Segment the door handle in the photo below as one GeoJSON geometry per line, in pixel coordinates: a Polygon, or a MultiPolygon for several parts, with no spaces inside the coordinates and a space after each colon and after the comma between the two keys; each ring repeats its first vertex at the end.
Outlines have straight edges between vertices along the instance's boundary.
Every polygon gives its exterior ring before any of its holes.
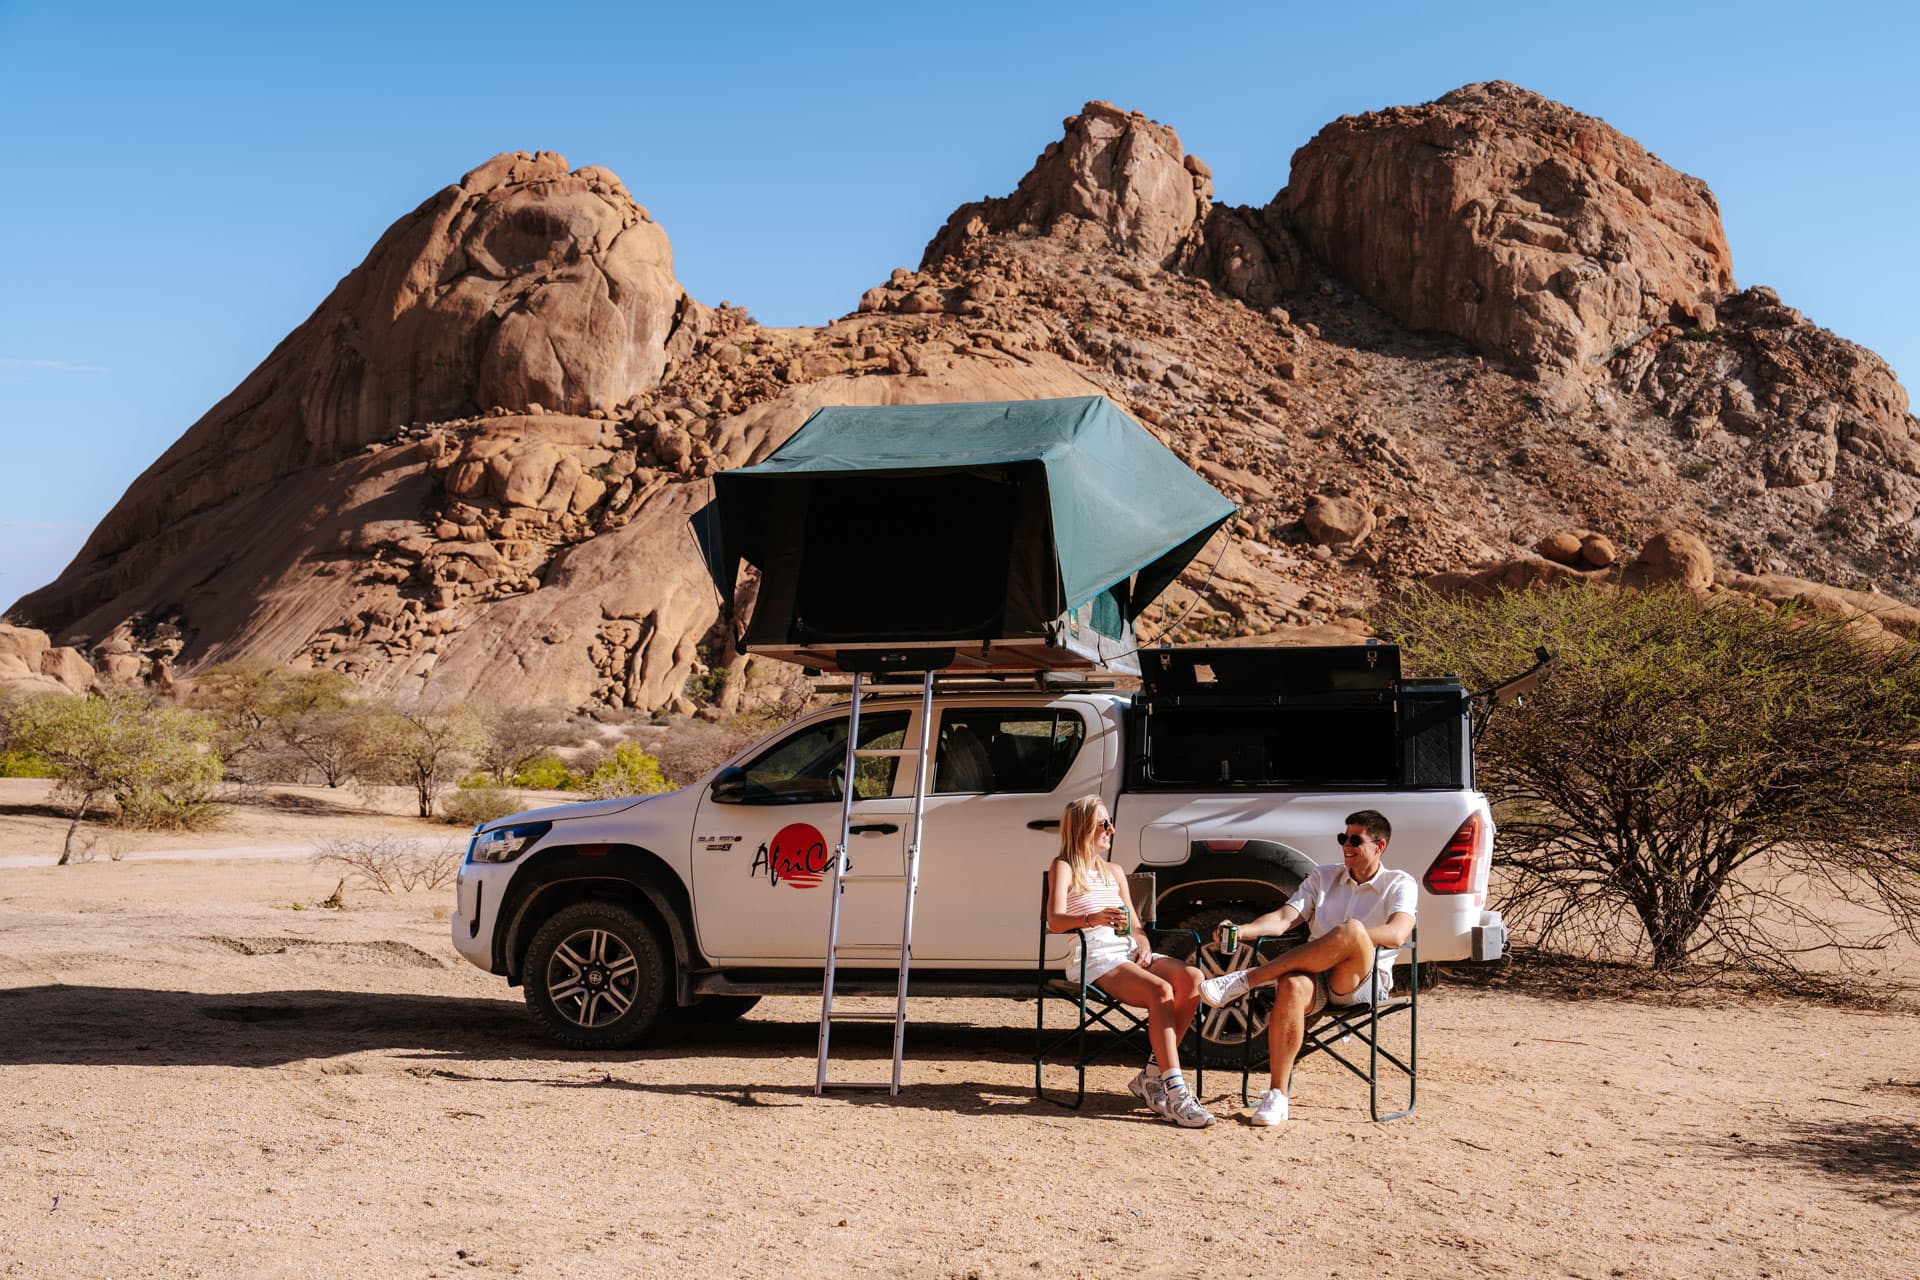
{"type": "Polygon", "coordinates": [[[1057,819],[1038,819],[1030,821],[1026,824],[1029,830],[1046,831],[1058,830],[1061,820],[1057,819]]]}
{"type": "Polygon", "coordinates": [[[861,835],[890,835],[898,832],[899,828],[895,823],[868,823],[851,825],[849,829],[852,834],[861,835]]]}

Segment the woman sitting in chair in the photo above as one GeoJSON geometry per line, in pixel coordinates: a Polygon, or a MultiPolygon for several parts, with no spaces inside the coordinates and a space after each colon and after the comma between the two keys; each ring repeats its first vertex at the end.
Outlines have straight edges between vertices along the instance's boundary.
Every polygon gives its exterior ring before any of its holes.
{"type": "MultiPolygon", "coordinates": [[[[1204,1128],[1216,1119],[1195,1100],[1181,1073],[1177,1046],[1193,1020],[1199,1001],[1200,971],[1174,958],[1153,953],[1131,902],[1126,878],[1109,861],[1114,829],[1107,809],[1097,794],[1070,801],[1061,819],[1061,851],[1049,870],[1047,928],[1054,933],[1083,930],[1086,981],[1122,1003],[1147,1010],[1152,1052],[1144,1069],[1129,1084],[1129,1089],[1158,1114],[1183,1127],[1204,1128]]],[[[1080,972],[1080,944],[1076,943],[1065,964],[1070,979],[1080,972]]]]}

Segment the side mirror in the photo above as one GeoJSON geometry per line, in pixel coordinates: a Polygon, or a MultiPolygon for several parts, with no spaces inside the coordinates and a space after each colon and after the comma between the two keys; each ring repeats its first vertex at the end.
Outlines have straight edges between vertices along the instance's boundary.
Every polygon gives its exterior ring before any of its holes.
{"type": "Polygon", "coordinates": [[[745,802],[746,788],[746,774],[740,766],[729,766],[718,773],[710,785],[710,797],[717,804],[739,804],[745,802]]]}

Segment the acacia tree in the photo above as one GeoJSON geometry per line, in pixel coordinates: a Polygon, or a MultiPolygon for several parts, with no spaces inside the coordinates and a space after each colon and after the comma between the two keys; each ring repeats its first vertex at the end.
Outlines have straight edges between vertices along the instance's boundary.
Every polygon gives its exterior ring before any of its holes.
{"type": "Polygon", "coordinates": [[[328,788],[338,788],[351,778],[359,758],[359,721],[373,710],[359,703],[344,703],[336,707],[324,707],[304,712],[283,725],[282,739],[286,749],[298,760],[302,774],[309,770],[317,774],[328,788]]]}
{"type": "Polygon", "coordinates": [[[1674,970],[1705,959],[1790,970],[1807,950],[1881,945],[1892,931],[1920,934],[1920,646],[1862,640],[1845,620],[1731,598],[1705,602],[1683,591],[1576,590],[1513,592],[1478,601],[1419,591],[1379,612],[1380,633],[1398,641],[1419,671],[1458,673],[1475,687],[1513,675],[1516,659],[1543,645],[1560,657],[1559,667],[1522,710],[1496,712],[1478,743],[1479,778],[1499,816],[1499,863],[1509,881],[1506,907],[1547,946],[1613,950],[1623,938],[1657,970],[1674,970]],[[1872,938],[1854,934],[1816,904],[1824,897],[1874,905],[1891,928],[1872,938]]]}
{"type": "Polygon", "coordinates": [[[414,789],[420,818],[431,818],[437,797],[457,780],[473,763],[485,738],[477,716],[467,708],[455,707],[373,711],[358,718],[353,725],[355,775],[365,780],[405,786],[414,789]]]}
{"type": "MultiPolygon", "coordinates": [[[[241,659],[211,668],[195,680],[188,698],[190,704],[209,713],[219,727],[219,746],[230,773],[250,779],[291,776],[308,764],[329,772],[321,761],[338,742],[337,721],[347,708],[352,682],[342,673],[327,669],[295,669],[282,667],[257,659],[241,659]]],[[[328,785],[339,785],[330,775],[328,785]]]]}
{"type": "Polygon", "coordinates": [[[48,693],[27,701],[13,714],[12,742],[49,760],[58,781],[55,794],[70,800],[74,808],[58,865],[71,861],[75,832],[88,813],[110,795],[123,822],[151,827],[192,826],[212,811],[211,790],[221,777],[221,760],[215,748],[215,725],[206,715],[159,701],[142,692],[114,687],[85,697],[48,693]]]}

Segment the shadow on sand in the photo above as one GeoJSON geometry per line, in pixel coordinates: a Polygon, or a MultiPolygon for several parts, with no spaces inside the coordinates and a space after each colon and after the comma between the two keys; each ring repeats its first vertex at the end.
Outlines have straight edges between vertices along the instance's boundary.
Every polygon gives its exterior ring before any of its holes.
{"type": "Polygon", "coordinates": [[[1724,1149],[1755,1159],[1776,1160],[1818,1170],[1878,1205],[1909,1212],[1920,1210],[1920,1123],[1881,1115],[1840,1122],[1800,1123],[1764,1141],[1722,1143],[1724,1149]]]}
{"type": "MultiPolygon", "coordinates": [[[[727,1071],[723,1080],[698,1066],[706,1060],[782,1061],[787,1079],[797,1061],[810,1075],[817,1044],[817,1021],[762,1007],[740,1021],[721,1025],[664,1027],[642,1049],[581,1052],[560,1047],[545,1035],[518,1001],[472,997],[308,989],[229,994],[79,985],[41,985],[0,989],[0,1065],[222,1066],[260,1068],[368,1052],[388,1053],[414,1074],[472,1081],[530,1083],[569,1089],[602,1088],[710,1096],[748,1107],[778,1105],[812,1095],[810,1085],[753,1084],[754,1072],[727,1071]],[[676,1064],[679,1081],[581,1080],[582,1065],[676,1064]],[[461,1063],[486,1064],[469,1072],[461,1063]]],[[[938,1002],[917,1003],[908,1032],[908,1064],[922,1081],[900,1096],[916,1106],[974,1112],[1032,1106],[1040,1114],[1073,1114],[1033,1098],[1029,1081],[1033,1039],[1030,1005],[1008,1005],[1008,1026],[937,1020],[938,1002]],[[972,1063],[1018,1065],[1017,1084],[986,1088],[964,1078],[972,1063]],[[929,1065],[957,1076],[952,1084],[925,1080],[929,1065]]],[[[890,1065],[891,1023],[883,1021],[835,1024],[834,1080],[884,1080],[890,1065]]],[[[1111,1096],[1093,1090],[1082,1112],[1090,1116],[1156,1123],[1124,1092],[1111,1096]]],[[[887,1093],[861,1090],[839,1095],[852,1100],[888,1100],[887,1093]]],[[[1071,1074],[1062,1069],[1049,1075],[1050,1088],[1070,1087],[1071,1074]]]]}

